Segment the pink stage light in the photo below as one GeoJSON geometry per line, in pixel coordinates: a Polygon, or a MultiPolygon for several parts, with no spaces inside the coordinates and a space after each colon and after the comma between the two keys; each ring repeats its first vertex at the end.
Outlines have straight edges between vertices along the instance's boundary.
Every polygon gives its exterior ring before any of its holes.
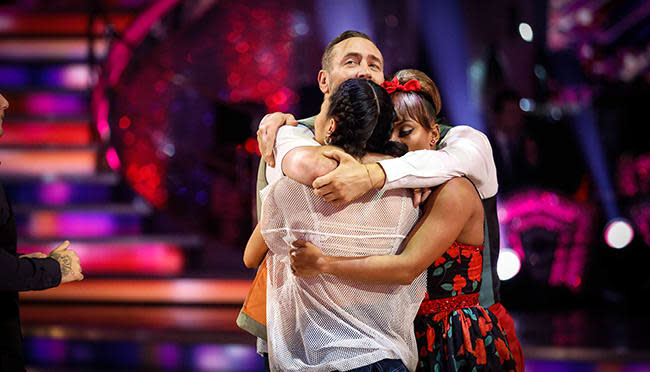
{"type": "Polygon", "coordinates": [[[67,95],[59,93],[33,93],[26,97],[25,102],[25,106],[29,114],[52,115],[56,114],[67,115],[74,115],[83,114],[85,111],[86,104],[82,98],[75,95],[67,95]]]}
{"type": "Polygon", "coordinates": [[[617,173],[618,187],[619,191],[626,197],[634,197],[638,195],[645,195],[650,194],[650,154],[646,154],[635,157],[625,155],[620,157],[618,161],[617,173]]]}
{"type": "Polygon", "coordinates": [[[91,175],[95,174],[96,168],[96,151],[92,149],[53,150],[49,149],[45,150],[23,150],[17,151],[8,149],[0,149],[0,158],[3,162],[0,166],[0,174],[24,175],[33,176],[41,176],[53,174],[60,175],[91,175]]]}
{"type": "MultiPolygon", "coordinates": [[[[133,274],[176,275],[181,274],[185,264],[182,248],[174,244],[159,242],[92,243],[76,242],[72,241],[71,245],[77,253],[83,265],[84,273],[91,274],[133,274]]],[[[47,253],[56,246],[47,244],[19,244],[19,251],[23,254],[38,252],[47,253]]]]}
{"type": "Polygon", "coordinates": [[[118,233],[136,233],[139,231],[137,227],[120,226],[117,218],[112,215],[107,213],[37,211],[30,214],[29,221],[27,226],[29,234],[34,237],[44,238],[56,236],[77,237],[86,237],[109,236],[118,233]]]}
{"type": "Polygon", "coordinates": [[[5,144],[13,144],[26,145],[46,143],[52,145],[88,145],[91,141],[90,126],[85,122],[73,122],[63,123],[61,122],[53,124],[47,122],[31,121],[26,123],[16,124],[9,122],[7,124],[7,129],[3,135],[2,142],[5,144]]]}
{"type": "Polygon", "coordinates": [[[43,201],[48,205],[63,205],[69,202],[71,195],[71,189],[70,185],[64,182],[59,181],[57,182],[52,182],[43,184],[39,191],[39,198],[43,201]]]}
{"type": "Polygon", "coordinates": [[[631,214],[635,224],[637,228],[640,232],[643,239],[646,244],[650,246],[650,203],[645,203],[634,206],[631,210],[631,214]]]}
{"type": "Polygon", "coordinates": [[[106,159],[109,165],[112,169],[116,171],[120,169],[121,165],[119,158],[116,151],[113,147],[112,147],[107,150],[106,155],[106,159]]]}
{"type": "Polygon", "coordinates": [[[75,64],[76,65],[71,65],[64,68],[61,79],[64,87],[71,89],[86,89],[90,86],[91,78],[89,67],[87,65],[75,64]]]}
{"type": "Polygon", "coordinates": [[[579,203],[551,192],[536,190],[532,190],[514,195],[502,203],[498,211],[500,222],[503,226],[506,233],[504,237],[522,261],[525,257],[525,252],[521,239],[523,233],[533,228],[541,228],[556,233],[558,237],[558,245],[555,250],[550,276],[548,280],[551,286],[565,285],[572,290],[576,290],[581,286],[587,253],[587,247],[590,242],[593,214],[590,206],[579,203]]]}
{"type": "MultiPolygon", "coordinates": [[[[10,39],[0,40],[0,53],[4,58],[13,59],[38,58],[69,58],[84,59],[88,57],[88,41],[82,37],[78,39],[27,39],[10,39]]],[[[106,40],[100,39],[95,41],[94,47],[97,57],[101,59],[106,55],[108,45],[106,40]]]]}

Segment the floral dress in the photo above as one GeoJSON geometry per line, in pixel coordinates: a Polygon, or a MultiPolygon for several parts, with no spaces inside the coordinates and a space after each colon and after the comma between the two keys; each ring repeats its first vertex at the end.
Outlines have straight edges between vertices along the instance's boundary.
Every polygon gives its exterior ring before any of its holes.
{"type": "Polygon", "coordinates": [[[454,242],[446,252],[428,268],[427,293],[415,319],[415,329],[419,354],[418,371],[516,371],[515,362],[509,349],[505,333],[494,314],[479,305],[478,300],[481,281],[483,246],[473,246],[454,242]]]}

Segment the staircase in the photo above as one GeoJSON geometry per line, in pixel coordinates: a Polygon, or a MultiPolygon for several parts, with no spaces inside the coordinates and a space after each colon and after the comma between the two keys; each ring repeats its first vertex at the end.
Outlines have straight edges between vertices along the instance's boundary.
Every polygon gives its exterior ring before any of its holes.
{"type": "Polygon", "coordinates": [[[146,5],[146,1],[113,1],[103,1],[108,11],[96,19],[89,32],[89,15],[84,1],[31,1],[27,7],[0,5],[0,92],[11,102],[4,121],[4,134],[0,142],[0,177],[16,214],[20,253],[48,252],[65,239],[80,256],[86,280],[45,291],[21,293],[21,305],[27,362],[33,370],[168,370],[200,368],[204,370],[258,370],[260,366],[251,346],[253,339],[236,328],[235,319],[250,284],[249,279],[233,280],[218,272],[208,276],[200,270],[205,242],[201,236],[173,230],[168,223],[162,225],[160,215],[128,187],[120,175],[111,170],[105,159],[105,149],[92,122],[90,108],[93,62],[100,63],[107,53],[108,43],[102,35],[108,18],[118,33],[122,32],[146,5]]]}

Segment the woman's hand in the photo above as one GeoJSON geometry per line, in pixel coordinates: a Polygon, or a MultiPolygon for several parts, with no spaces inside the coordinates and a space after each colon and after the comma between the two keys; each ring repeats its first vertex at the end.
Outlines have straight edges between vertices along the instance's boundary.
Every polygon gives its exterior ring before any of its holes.
{"type": "Polygon", "coordinates": [[[324,270],[326,262],[326,259],[319,248],[311,243],[303,240],[298,240],[292,243],[293,247],[290,251],[291,268],[294,275],[301,277],[312,277],[325,272],[324,270]]]}

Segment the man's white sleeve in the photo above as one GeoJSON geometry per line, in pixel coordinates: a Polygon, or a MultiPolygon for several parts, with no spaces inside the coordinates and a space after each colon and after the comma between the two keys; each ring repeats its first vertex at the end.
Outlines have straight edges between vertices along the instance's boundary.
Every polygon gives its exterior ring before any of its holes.
{"type": "Polygon", "coordinates": [[[282,162],[286,154],[294,148],[306,146],[321,146],[313,137],[313,133],[306,127],[302,125],[292,126],[284,125],[278,130],[274,147],[275,167],[266,166],[266,173],[267,181],[269,185],[284,175],[282,171],[282,162]]]}
{"type": "Polygon", "coordinates": [[[454,177],[467,176],[476,186],[482,199],[494,196],[498,190],[496,169],[490,144],[486,136],[479,131],[468,126],[458,126],[450,129],[446,136],[440,141],[439,150],[421,150],[408,153],[399,158],[384,160],[379,162],[386,174],[386,181],[384,189],[431,187],[437,186],[454,177]]]}

